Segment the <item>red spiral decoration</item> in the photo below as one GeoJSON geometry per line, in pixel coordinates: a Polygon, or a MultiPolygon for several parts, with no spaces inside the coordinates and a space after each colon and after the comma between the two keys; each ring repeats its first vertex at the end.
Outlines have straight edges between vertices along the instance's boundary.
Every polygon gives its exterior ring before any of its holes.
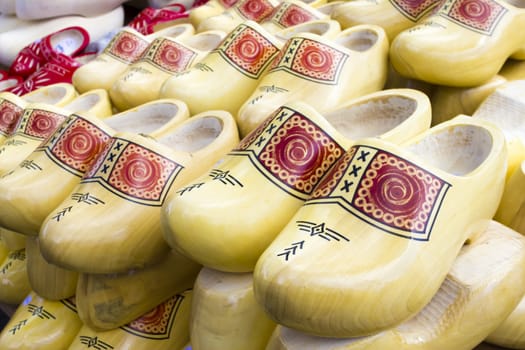
{"type": "Polygon", "coordinates": [[[260,60],[260,58],[264,53],[264,47],[262,47],[260,42],[254,36],[250,35],[245,35],[239,43],[234,47],[236,55],[244,62],[256,62],[260,60]]]}
{"type": "Polygon", "coordinates": [[[320,50],[313,46],[305,47],[304,51],[301,57],[301,63],[304,68],[310,72],[323,73],[329,72],[333,65],[332,55],[329,53],[320,50]]]}
{"type": "Polygon", "coordinates": [[[156,185],[162,170],[159,164],[153,161],[132,153],[129,157],[121,174],[122,176],[121,181],[130,187],[136,189],[153,189],[156,185]]]}
{"type": "Polygon", "coordinates": [[[477,22],[481,22],[485,21],[490,17],[491,13],[491,9],[490,5],[483,1],[477,0],[464,0],[458,8],[458,12],[464,17],[473,20],[477,22]]]}
{"type": "Polygon", "coordinates": [[[399,172],[386,172],[378,176],[374,181],[374,185],[370,192],[371,197],[376,206],[384,212],[411,217],[418,213],[422,199],[420,196],[426,192],[426,188],[422,187],[422,183],[415,178],[405,173],[399,172]]]}
{"type": "Polygon", "coordinates": [[[85,163],[93,159],[95,155],[99,153],[100,143],[98,139],[93,135],[89,133],[82,127],[77,127],[70,132],[66,140],[64,141],[63,150],[69,158],[85,163]]]}
{"type": "Polygon", "coordinates": [[[58,126],[58,121],[50,115],[35,112],[32,116],[30,122],[30,128],[32,133],[44,138],[48,137],[52,133],[55,131],[58,126]]]}

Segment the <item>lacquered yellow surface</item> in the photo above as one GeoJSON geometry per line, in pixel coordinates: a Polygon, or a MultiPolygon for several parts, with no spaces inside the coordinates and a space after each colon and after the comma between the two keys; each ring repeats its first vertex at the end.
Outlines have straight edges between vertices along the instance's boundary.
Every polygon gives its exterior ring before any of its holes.
{"type": "MultiPolygon", "coordinates": [[[[330,182],[333,190],[320,188],[316,196],[304,204],[260,257],[254,271],[254,292],[257,300],[275,321],[285,326],[320,336],[339,337],[351,337],[367,335],[390,328],[415,315],[429,302],[446,276],[464,242],[484,229],[494,214],[503,191],[506,152],[504,135],[493,124],[463,116],[429,129],[399,146],[377,139],[361,139],[350,169],[336,182],[330,182]],[[433,192],[436,199],[432,211],[425,209],[432,226],[403,226],[389,209],[383,218],[375,209],[373,216],[354,204],[344,204],[352,198],[354,189],[359,196],[367,195],[354,182],[367,181],[375,177],[373,170],[365,172],[357,166],[367,152],[374,153],[373,149],[384,150],[418,166],[443,181],[439,191],[433,192]],[[477,200],[479,193],[483,193],[484,201],[477,200]],[[471,156],[475,149],[478,156],[471,156]]],[[[422,188],[409,185],[406,176],[393,170],[391,177],[378,176],[378,187],[370,190],[380,203],[392,203],[403,217],[405,200],[412,203],[409,207],[419,206],[422,188]]]]}
{"type": "Polygon", "coordinates": [[[74,299],[70,299],[58,301],[50,301],[40,296],[33,291],[26,293],[26,297],[22,297],[22,301],[18,308],[0,334],[0,348],[6,350],[12,350],[16,349],[25,350],[63,350],[67,349],[82,325],[75,308],[74,299]]]}
{"type": "Polygon", "coordinates": [[[121,327],[147,312],[173,295],[184,291],[192,287],[201,267],[196,263],[173,250],[157,264],[140,269],[132,270],[118,274],[80,274],[76,297],[79,315],[84,324],[95,330],[108,330],[121,327]]]}
{"type": "Polygon", "coordinates": [[[92,347],[96,346],[108,349],[131,350],[149,350],[153,349],[158,350],[166,350],[181,349],[189,340],[189,326],[191,313],[192,295],[192,290],[175,295],[162,304],[141,316],[132,322],[122,327],[106,331],[95,331],[84,325],[75,337],[68,350],[83,350],[88,346],[92,347]]]}
{"type": "Polygon", "coordinates": [[[525,40],[522,35],[515,35],[522,29],[522,24],[525,19],[525,9],[516,7],[509,2],[498,0],[491,2],[490,7],[482,7],[483,11],[476,14],[473,7],[469,7],[469,2],[465,0],[447,0],[442,3],[437,11],[424,19],[415,26],[399,33],[392,42],[390,56],[393,65],[402,75],[440,85],[464,87],[481,85],[497,74],[508,58],[519,53],[522,57],[525,40]],[[459,15],[454,14],[455,10],[459,15]]]}
{"type": "Polygon", "coordinates": [[[27,273],[27,269],[25,248],[20,250],[10,251],[7,256],[0,265],[0,302],[7,304],[18,305],[30,291],[30,286],[27,273]]]}
{"type": "MultiPolygon", "coordinates": [[[[230,153],[222,162],[187,186],[172,194],[163,207],[161,219],[164,230],[164,237],[169,244],[205,266],[227,272],[247,272],[252,271],[259,256],[291,218],[309,196],[308,192],[285,186],[287,176],[279,179],[263,167],[258,159],[251,157],[237,149],[238,153],[230,153]]],[[[281,160],[274,165],[290,171],[289,178],[296,178],[300,181],[309,174],[310,164],[317,164],[316,180],[324,175],[331,165],[321,166],[321,162],[328,164],[340,155],[336,150],[337,145],[345,150],[358,138],[367,136],[382,137],[400,142],[427,129],[430,124],[430,102],[424,94],[410,90],[393,90],[370,95],[359,99],[351,100],[343,106],[321,115],[310,106],[299,102],[286,105],[275,111],[274,122],[262,127],[259,131],[265,136],[263,143],[272,137],[272,133],[281,128],[284,147],[275,154],[291,161],[281,160]],[[277,119],[281,113],[287,117],[295,113],[319,127],[332,139],[326,138],[326,143],[333,142],[330,151],[315,149],[315,140],[302,140],[308,138],[298,132],[300,143],[288,142],[286,127],[281,126],[288,119],[277,119]]],[[[258,146],[255,141],[249,147],[250,152],[258,152],[258,146]]],[[[291,137],[295,132],[289,131],[291,137]]]]}
{"type": "MultiPolygon", "coordinates": [[[[125,170],[132,180],[132,184],[125,188],[112,186],[96,177],[85,178],[72,190],[72,194],[76,193],[89,194],[88,203],[80,201],[73,195],[66,198],[49,215],[44,221],[39,234],[41,250],[45,259],[63,268],[90,273],[116,273],[153,264],[167,254],[170,248],[161,235],[160,216],[161,206],[171,190],[175,190],[207,171],[211,166],[238,143],[238,133],[233,117],[225,111],[209,111],[192,117],[183,122],[166,135],[156,140],[127,132],[116,133],[112,152],[117,152],[117,141],[127,145],[135,144],[177,164],[168,172],[163,169],[163,178],[158,181],[158,194],[149,198],[149,192],[142,194],[142,179],[148,184],[162,173],[149,163],[141,160],[133,161],[125,170]],[[108,250],[118,252],[118,254],[107,254],[108,250]]],[[[102,162],[96,173],[104,175],[102,162]]],[[[129,184],[129,180],[123,176],[122,183],[129,184]]],[[[174,163],[164,162],[167,167],[174,163]]],[[[121,160],[128,159],[122,156],[121,160]]]]}
{"type": "Polygon", "coordinates": [[[287,56],[283,55],[274,61],[270,69],[240,107],[236,116],[242,138],[252,131],[278,107],[290,101],[302,100],[310,104],[322,113],[329,109],[334,108],[350,99],[365,95],[382,89],[386,81],[387,75],[388,40],[383,29],[373,25],[359,25],[340,32],[334,39],[325,38],[312,33],[300,33],[291,37],[283,47],[284,52],[293,51],[293,55],[287,56]],[[299,53],[305,51],[304,57],[299,53]],[[294,67],[288,68],[293,63],[294,67]]]}
{"type": "Polygon", "coordinates": [[[499,325],[520,300],[520,296],[525,289],[524,268],[524,249],[525,239],[518,233],[492,220],[486,230],[468,244],[463,246],[441,286],[430,302],[415,316],[391,329],[368,336],[342,339],[315,337],[280,325],[273,334],[266,350],[286,349],[291,350],[344,350],[371,349],[397,350],[402,349],[439,350],[444,349],[471,350],[499,325]]]}

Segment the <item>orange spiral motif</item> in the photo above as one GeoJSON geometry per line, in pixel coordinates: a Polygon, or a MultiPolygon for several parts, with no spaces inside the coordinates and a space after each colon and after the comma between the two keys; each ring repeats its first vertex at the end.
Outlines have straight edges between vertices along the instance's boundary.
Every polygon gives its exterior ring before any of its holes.
{"type": "Polygon", "coordinates": [[[467,0],[462,2],[458,10],[460,14],[464,17],[477,22],[482,22],[489,18],[491,14],[491,9],[490,5],[483,1],[477,0],[467,0]]]}
{"type": "Polygon", "coordinates": [[[34,111],[29,119],[26,132],[27,134],[41,138],[46,138],[50,136],[57,128],[60,122],[62,122],[66,117],[55,114],[41,111],[34,111]]]}
{"type": "Polygon", "coordinates": [[[242,39],[235,47],[235,53],[237,57],[241,59],[241,61],[246,62],[257,62],[260,58],[264,50],[259,41],[254,37],[250,35],[245,35],[242,39]]]}
{"type": "Polygon", "coordinates": [[[282,16],[282,23],[287,27],[299,24],[315,19],[315,17],[306,11],[302,9],[297,6],[290,6],[282,16]]]}
{"type": "Polygon", "coordinates": [[[332,57],[329,53],[319,50],[315,46],[311,46],[305,48],[303,53],[301,57],[301,62],[304,68],[308,70],[313,72],[326,73],[332,68],[333,64],[332,57]]]}
{"type": "Polygon", "coordinates": [[[71,131],[64,143],[64,152],[72,159],[85,162],[91,160],[98,151],[99,147],[99,143],[96,137],[91,134],[86,132],[86,130],[80,127],[78,127],[71,131]]]}
{"type": "Polygon", "coordinates": [[[149,189],[155,186],[161,172],[160,166],[154,162],[139,155],[130,155],[122,172],[122,176],[120,180],[125,184],[131,188],[140,189],[149,189]]]}
{"type": "Polygon", "coordinates": [[[8,105],[4,100],[3,105],[0,110],[0,133],[9,134],[14,130],[21,114],[22,109],[15,106],[9,103],[8,105]]]}

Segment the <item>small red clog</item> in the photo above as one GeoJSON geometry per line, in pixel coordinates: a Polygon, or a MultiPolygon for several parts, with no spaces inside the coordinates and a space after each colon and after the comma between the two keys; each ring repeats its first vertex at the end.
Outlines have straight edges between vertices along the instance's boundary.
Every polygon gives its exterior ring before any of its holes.
{"type": "Polygon", "coordinates": [[[15,76],[28,77],[36,71],[58,53],[73,57],[83,51],[90,42],[90,37],[88,32],[84,28],[77,26],[73,26],[62,29],[33,42],[22,49],[14,60],[9,69],[9,74],[15,76]]]}

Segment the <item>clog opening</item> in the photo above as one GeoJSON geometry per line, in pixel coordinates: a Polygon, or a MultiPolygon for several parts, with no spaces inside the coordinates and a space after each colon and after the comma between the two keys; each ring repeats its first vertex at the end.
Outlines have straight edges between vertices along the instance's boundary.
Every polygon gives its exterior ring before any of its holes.
{"type": "Polygon", "coordinates": [[[208,33],[202,33],[195,35],[183,40],[183,43],[197,50],[202,51],[210,51],[214,49],[221,43],[224,38],[224,35],[220,35],[220,33],[214,32],[208,33]]]}
{"type": "Polygon", "coordinates": [[[338,37],[335,41],[339,44],[352,50],[362,52],[369,50],[378,40],[378,36],[376,32],[369,29],[365,30],[351,32],[347,35],[338,37]]]}
{"type": "Polygon", "coordinates": [[[63,108],[74,112],[78,112],[87,111],[91,109],[102,100],[100,94],[96,93],[90,93],[78,97],[69,103],[64,106],[63,108]]]}
{"type": "Polygon", "coordinates": [[[21,97],[26,101],[32,103],[39,103],[56,104],[64,98],[68,94],[69,90],[64,86],[52,86],[50,87],[46,87],[35,90],[21,97]]]}
{"type": "Polygon", "coordinates": [[[53,48],[58,52],[65,53],[63,54],[70,55],[78,51],[83,44],[85,39],[84,35],[77,29],[71,29],[56,33],[50,37],[50,43],[53,48]]]}
{"type": "Polygon", "coordinates": [[[300,33],[310,33],[322,36],[330,30],[331,26],[330,22],[322,21],[311,21],[313,22],[308,22],[291,27],[279,32],[275,36],[280,40],[285,41],[300,33]]]}
{"type": "Polygon", "coordinates": [[[409,97],[398,95],[392,95],[390,96],[379,96],[371,99],[367,99],[356,104],[352,103],[348,107],[339,109],[325,114],[325,118],[346,137],[354,140],[366,137],[375,137],[385,133],[393,129],[412,116],[417,107],[417,102],[409,97]]]}
{"type": "Polygon", "coordinates": [[[175,117],[179,111],[178,105],[169,103],[156,103],[138,107],[138,108],[117,114],[104,120],[108,126],[118,131],[123,131],[137,133],[148,134],[158,129],[163,126],[175,117]]]}
{"type": "Polygon", "coordinates": [[[484,128],[474,125],[459,125],[452,127],[443,129],[438,132],[430,133],[418,142],[407,146],[407,150],[414,153],[431,165],[453,175],[459,176],[463,176],[472,172],[480,166],[490,154],[493,146],[492,138],[489,132],[484,128]]]}
{"type": "Polygon", "coordinates": [[[221,133],[223,129],[223,123],[219,118],[212,116],[203,116],[203,117],[191,119],[187,122],[178,127],[176,131],[158,140],[161,143],[178,151],[187,152],[195,152],[211,144],[221,133]]]}
{"type": "Polygon", "coordinates": [[[181,35],[185,33],[189,30],[188,26],[185,24],[176,24],[178,25],[171,26],[163,29],[157,32],[157,35],[161,35],[173,38],[179,37],[181,35]]]}

